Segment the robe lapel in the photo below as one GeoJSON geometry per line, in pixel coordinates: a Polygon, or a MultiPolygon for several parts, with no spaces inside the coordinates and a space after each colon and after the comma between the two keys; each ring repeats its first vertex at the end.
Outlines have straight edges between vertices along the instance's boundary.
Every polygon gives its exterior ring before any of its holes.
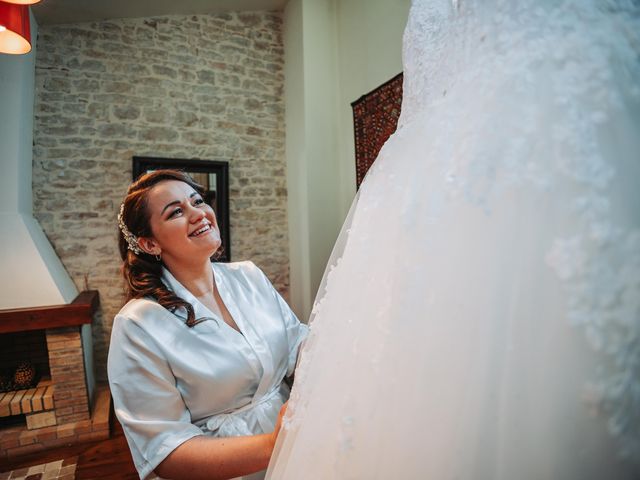
{"type": "Polygon", "coordinates": [[[233,276],[244,275],[243,269],[218,268],[212,263],[218,289],[223,300],[262,365],[263,373],[251,403],[258,403],[274,386],[274,362],[271,350],[267,344],[261,331],[262,326],[251,315],[261,314],[267,311],[269,307],[267,303],[269,296],[249,279],[234,279],[233,276]],[[247,284],[253,287],[248,289],[247,284]]]}
{"type": "MultiPolygon", "coordinates": [[[[207,308],[192,294],[171,274],[169,270],[163,267],[162,280],[168,288],[181,298],[188,302],[192,305],[196,319],[200,319],[205,318],[213,320],[220,326],[221,319],[207,308]]],[[[173,313],[186,321],[187,317],[187,313],[182,307],[173,313]]]]}

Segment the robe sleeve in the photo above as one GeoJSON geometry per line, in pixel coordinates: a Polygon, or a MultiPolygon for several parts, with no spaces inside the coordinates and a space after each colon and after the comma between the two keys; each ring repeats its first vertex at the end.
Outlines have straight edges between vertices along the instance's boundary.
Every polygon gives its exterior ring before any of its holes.
{"type": "Polygon", "coordinates": [[[203,434],[201,430],[191,423],[191,416],[183,401],[170,367],[160,350],[148,333],[136,321],[118,314],[115,319],[111,338],[108,362],[108,375],[116,416],[122,425],[137,469],[141,479],[154,478],[153,471],[175,448],[192,437],[203,434]]]}
{"type": "Polygon", "coordinates": [[[299,353],[302,344],[308,333],[308,326],[300,322],[293,311],[272,284],[265,274],[258,267],[254,265],[257,270],[259,271],[271,294],[278,303],[285,326],[289,349],[286,376],[288,377],[292,375],[296,367],[299,353]]]}

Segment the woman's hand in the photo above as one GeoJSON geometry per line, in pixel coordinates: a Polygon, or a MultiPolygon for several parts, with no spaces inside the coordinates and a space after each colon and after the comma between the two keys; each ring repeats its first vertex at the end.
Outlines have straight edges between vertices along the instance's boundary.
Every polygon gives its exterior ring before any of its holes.
{"type": "Polygon", "coordinates": [[[287,400],[282,406],[279,412],[279,413],[274,430],[271,435],[272,443],[273,446],[275,446],[276,440],[282,425],[282,420],[285,413],[288,405],[288,401],[287,400]]]}

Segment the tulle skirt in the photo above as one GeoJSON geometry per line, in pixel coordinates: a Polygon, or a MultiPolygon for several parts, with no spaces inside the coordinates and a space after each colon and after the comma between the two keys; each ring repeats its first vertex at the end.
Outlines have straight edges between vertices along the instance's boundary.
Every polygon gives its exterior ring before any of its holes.
{"type": "Polygon", "coordinates": [[[627,2],[523,2],[414,2],[405,37],[405,93],[400,128],[387,142],[362,186],[329,265],[314,309],[311,333],[296,375],[289,411],[267,477],[274,479],[548,479],[640,479],[640,102],[640,16],[638,6],[627,2]]]}

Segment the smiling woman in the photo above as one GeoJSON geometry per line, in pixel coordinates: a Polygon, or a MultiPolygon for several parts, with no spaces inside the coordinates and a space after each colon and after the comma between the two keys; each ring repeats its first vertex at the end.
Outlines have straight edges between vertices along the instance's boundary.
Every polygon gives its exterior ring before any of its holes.
{"type": "Polygon", "coordinates": [[[143,251],[158,258],[162,258],[164,265],[172,271],[182,268],[189,268],[203,256],[198,253],[205,253],[207,258],[211,257],[220,246],[220,235],[213,209],[205,203],[201,195],[192,185],[179,180],[164,180],[148,192],[146,210],[149,216],[149,222],[151,230],[150,235],[138,238],[138,244],[143,251]]]}
{"type": "Polygon", "coordinates": [[[172,170],[159,170],[145,175],[130,186],[119,214],[119,243],[128,300],[114,320],[108,362],[108,373],[116,414],[123,427],[140,478],[228,479],[243,476],[262,478],[274,445],[289,389],[283,378],[293,374],[299,348],[307,332],[262,272],[252,262],[214,263],[210,260],[220,246],[220,234],[214,211],[203,199],[201,188],[185,173],[172,170]]]}
{"type": "Polygon", "coordinates": [[[166,158],[142,156],[132,156],[132,166],[133,182],[143,175],[158,170],[176,170],[187,173],[193,180],[202,187],[200,192],[205,202],[213,208],[217,221],[222,244],[216,252],[215,257],[216,261],[225,262],[231,261],[231,243],[229,211],[229,165],[228,161],[213,160],[166,158]]]}

